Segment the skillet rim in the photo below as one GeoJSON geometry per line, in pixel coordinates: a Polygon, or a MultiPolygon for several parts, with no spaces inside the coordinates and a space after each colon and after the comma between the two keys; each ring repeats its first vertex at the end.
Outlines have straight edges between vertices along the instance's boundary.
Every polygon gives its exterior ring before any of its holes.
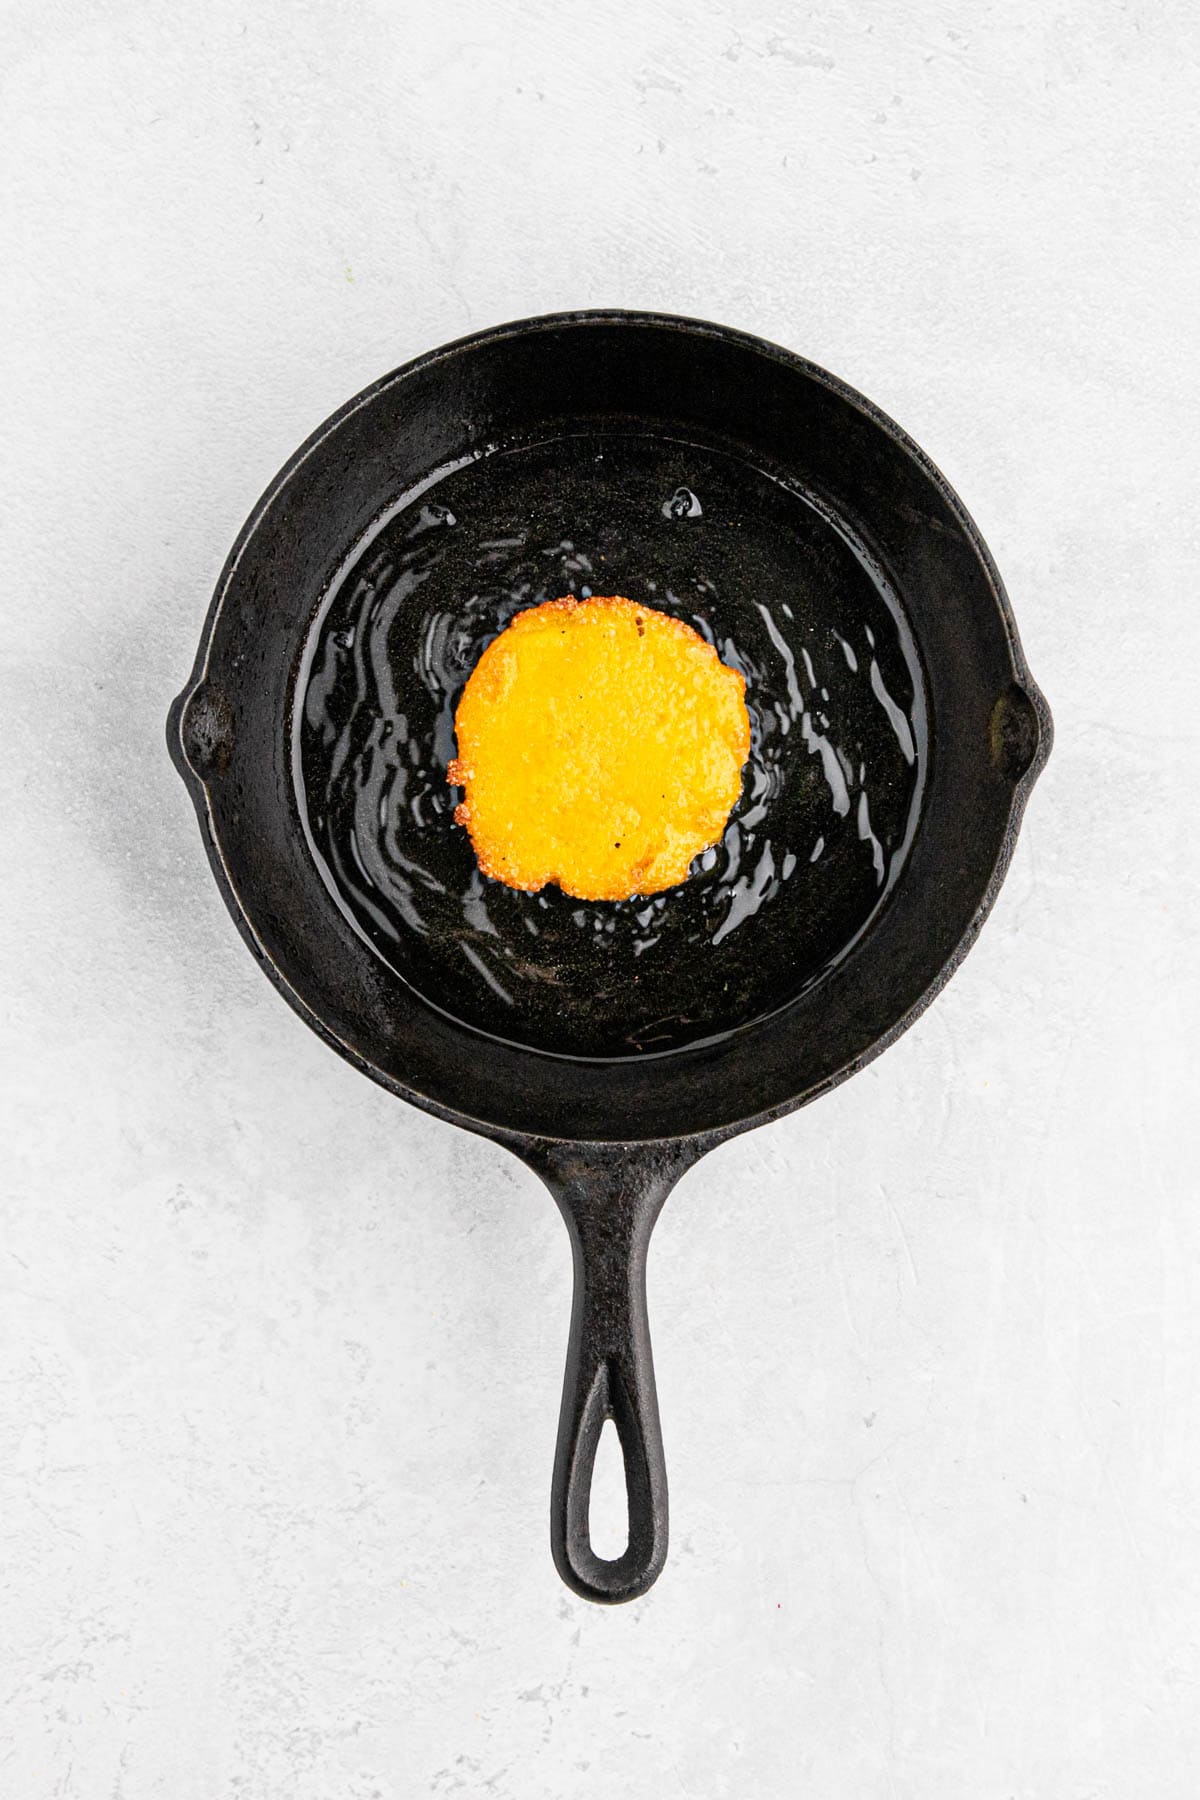
{"type": "MultiPolygon", "coordinates": [[[[282,997],[331,1048],[390,1092],[430,1114],[515,1148],[558,1145],[692,1145],[697,1155],[717,1143],[797,1110],[857,1073],[896,1041],[936,998],[966,957],[995,901],[1010,862],[1027,799],[1053,747],[1053,724],[1049,708],[1030,672],[1006,589],[984,537],[960,497],[937,465],[894,419],[850,384],[806,358],[753,333],[686,315],[638,309],[596,308],[533,315],[465,334],[389,370],[338,407],[291,454],[254,504],[222,565],[206,614],[191,674],[169,711],[167,726],[168,750],[192,797],[213,876],[239,932],[282,997]],[[308,459],[352,417],[390,387],[470,349],[565,326],[631,326],[678,331],[741,348],[815,382],[862,415],[912,461],[953,516],[980,569],[1003,628],[1013,685],[1028,700],[1034,720],[1036,746],[1020,774],[1011,779],[1007,813],[981,895],[953,948],[912,1003],[864,1048],[823,1077],[784,1099],[732,1119],[676,1132],[597,1137],[550,1131],[533,1131],[451,1106],[379,1067],[330,1027],[293,984],[259,938],[221,846],[206,778],[189,760],[184,743],[185,714],[206,682],[225,603],[255,533],[308,459]]],[[[466,1039],[478,1039],[471,1028],[451,1022],[466,1039]]],[[[925,656],[920,634],[913,625],[919,655],[925,656]]],[[[551,1068],[560,1060],[538,1051],[551,1068]]],[[[902,872],[894,899],[901,897],[905,878],[902,872]]]]}

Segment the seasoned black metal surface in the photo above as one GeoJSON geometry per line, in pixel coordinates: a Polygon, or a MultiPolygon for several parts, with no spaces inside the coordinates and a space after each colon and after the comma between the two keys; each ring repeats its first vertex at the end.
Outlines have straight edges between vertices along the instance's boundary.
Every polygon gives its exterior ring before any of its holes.
{"type": "Polygon", "coordinates": [[[890,420],[835,378],[779,348],[714,325],[649,315],[597,312],[520,321],[421,358],[357,396],[299,450],[247,521],[218,584],[191,679],[171,710],[167,741],[196,806],[215,877],[243,937],[283,995],[331,1046],[398,1095],[505,1144],[541,1174],[570,1227],[577,1279],[552,1497],[552,1548],[563,1579],[592,1600],[628,1600],[652,1585],[667,1553],[667,1493],[644,1303],[649,1231],[675,1180],[714,1143],[815,1098],[889,1045],[941,988],[974,940],[1003,878],[1027,795],[1051,748],[1051,716],[1026,667],[1002,584],[979,533],[945,479],[890,420]],[[715,863],[647,908],[533,902],[479,881],[441,785],[455,697],[479,651],[518,606],[583,588],[627,594],[689,617],[747,672],[756,744],[743,796],[715,863]],[[616,1419],[626,1460],[631,1540],[624,1556],[606,1563],[590,1551],[586,1510],[596,1443],[605,1417],[616,1419]]]}
{"type": "Polygon", "coordinates": [[[559,1055],[607,1057],[666,1050],[751,1023],[789,1002],[847,948],[894,885],[917,822],[927,725],[917,656],[897,598],[865,549],[804,498],[739,457],[666,438],[622,433],[580,435],[494,453],[445,473],[373,526],[327,597],[309,638],[295,713],[299,797],[314,854],[348,915],[389,964],[438,1008],[488,1034],[559,1055]],[[447,787],[457,701],[480,652],[519,611],[560,595],[625,594],[693,624],[746,679],[753,741],[741,799],[720,844],[697,861],[685,885],[625,903],[582,903],[551,887],[531,896],[481,877],[466,833],[451,821],[460,790],[447,787]]]}

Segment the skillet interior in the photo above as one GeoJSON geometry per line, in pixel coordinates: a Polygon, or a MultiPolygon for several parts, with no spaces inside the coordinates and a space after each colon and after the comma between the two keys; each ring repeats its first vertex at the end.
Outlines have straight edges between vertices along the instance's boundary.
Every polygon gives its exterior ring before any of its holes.
{"type": "Polygon", "coordinates": [[[310,634],[293,715],[300,812],[331,893],[385,960],[434,1006],[490,1035],[560,1055],[605,1057],[664,1052],[741,1027],[788,1003],[849,947],[896,885],[918,817],[927,746],[923,684],[909,628],[881,569],[812,504],[737,455],[657,436],[595,431],[497,452],[446,473],[379,520],[332,586],[310,634]],[[446,781],[457,701],[481,650],[520,609],[558,595],[618,591],[688,620],[746,677],[753,741],[740,799],[723,839],[673,891],[620,903],[584,904],[551,887],[532,896],[481,877],[446,781]]]}

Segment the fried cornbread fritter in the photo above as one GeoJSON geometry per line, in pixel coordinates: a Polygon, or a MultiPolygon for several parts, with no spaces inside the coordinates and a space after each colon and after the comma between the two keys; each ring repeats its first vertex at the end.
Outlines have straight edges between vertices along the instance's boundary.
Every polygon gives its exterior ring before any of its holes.
{"type": "Polygon", "coordinates": [[[458,754],[448,767],[448,780],[466,791],[454,817],[467,828],[482,872],[514,888],[533,892],[551,883],[580,900],[615,900],[655,893],[683,882],[695,857],[719,840],[738,796],[751,738],[743,681],[688,624],[621,596],[553,600],[519,614],[482,654],[463,691],[455,718],[458,754]]]}

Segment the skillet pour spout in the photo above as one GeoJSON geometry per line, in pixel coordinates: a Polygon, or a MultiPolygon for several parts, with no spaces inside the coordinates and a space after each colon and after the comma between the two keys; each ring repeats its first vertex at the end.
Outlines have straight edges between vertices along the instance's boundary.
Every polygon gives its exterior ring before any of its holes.
{"type": "Polygon", "coordinates": [[[1000,889],[1028,797],[1052,747],[1051,714],[1029,672],[1002,580],[978,529],[946,478],[891,419],[836,377],[780,347],[718,325],[654,313],[564,312],[496,327],[416,359],[355,396],[298,450],[251,512],[217,583],[190,679],[169,712],[167,743],[194,805],[214,879],[243,938],[282,997],[329,1046],[396,1096],[512,1150],[552,1192],[572,1237],[575,1289],[552,1490],[551,1543],[559,1574],[579,1596],[608,1604],[645,1594],[667,1557],[667,1488],[646,1312],[646,1260],[652,1228],[675,1182],[709,1147],[812,1101],[887,1048],[934,998],[973,943],[1000,889]],[[628,594],[686,620],[743,672],[754,734],[742,792],[725,837],[680,886],[647,901],[582,904],[485,883],[453,818],[454,707],[483,649],[524,605],[590,591],[628,594]],[[609,1418],[620,1436],[628,1494],[629,1544],[611,1561],[593,1552],[588,1509],[597,1444],[609,1418]]]}

